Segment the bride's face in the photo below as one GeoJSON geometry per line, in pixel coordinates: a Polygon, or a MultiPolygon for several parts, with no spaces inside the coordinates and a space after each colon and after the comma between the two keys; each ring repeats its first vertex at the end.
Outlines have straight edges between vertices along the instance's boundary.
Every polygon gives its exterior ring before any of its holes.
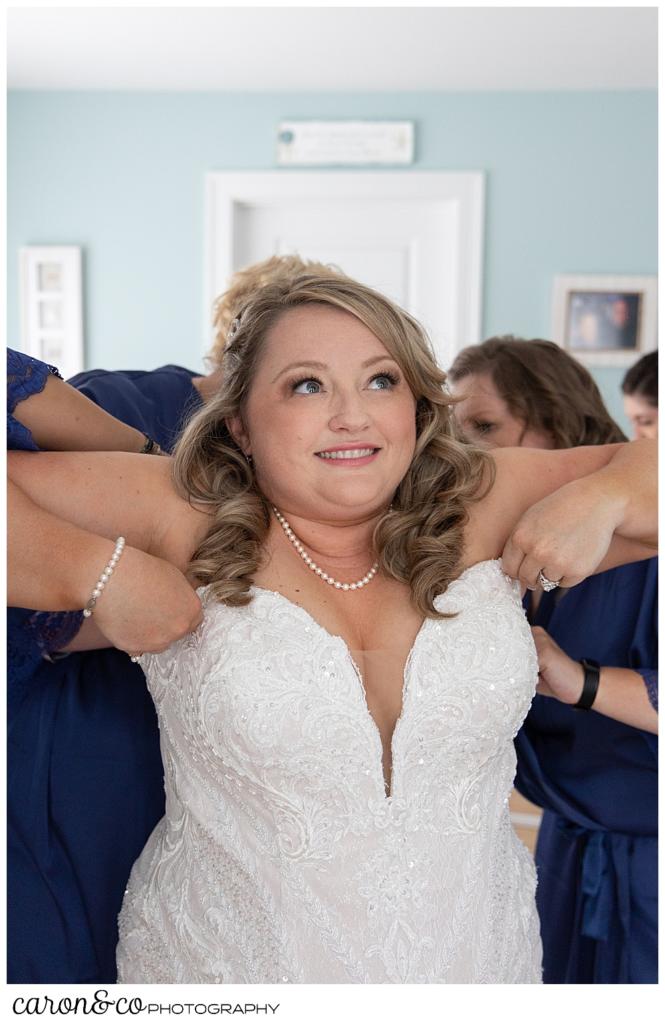
{"type": "Polygon", "coordinates": [[[386,507],[411,463],[416,445],[415,400],[398,365],[378,338],[351,313],[321,304],[313,304],[286,311],[268,333],[249,394],[242,423],[237,419],[230,425],[244,451],[252,456],[259,485],[266,496],[282,511],[322,521],[359,520],[386,507]]]}

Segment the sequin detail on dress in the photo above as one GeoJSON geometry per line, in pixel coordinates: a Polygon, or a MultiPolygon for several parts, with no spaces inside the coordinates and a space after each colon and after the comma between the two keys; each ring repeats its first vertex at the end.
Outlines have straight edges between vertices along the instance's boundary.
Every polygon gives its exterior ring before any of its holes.
{"type": "Polygon", "coordinates": [[[206,617],[194,635],[143,661],[159,715],[165,770],[166,812],[133,870],[120,918],[119,979],[126,983],[437,983],[539,983],[541,950],[534,899],[535,873],[530,856],[511,828],[507,803],[515,768],[513,739],[530,705],[537,675],[536,655],[516,587],[493,560],[472,566],[436,600],[439,610],[460,612],[454,619],[425,620],[405,668],[404,705],[393,738],[392,792],[385,796],[381,743],[347,646],[283,596],[255,588],[251,604],[239,609],[217,604],[202,590],[206,617]]]}

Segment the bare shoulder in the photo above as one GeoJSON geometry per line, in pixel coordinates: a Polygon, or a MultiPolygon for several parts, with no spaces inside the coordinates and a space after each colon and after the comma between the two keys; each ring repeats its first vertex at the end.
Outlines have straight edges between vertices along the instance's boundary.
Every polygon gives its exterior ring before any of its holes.
{"type": "Polygon", "coordinates": [[[521,448],[494,449],[491,453],[494,473],[492,483],[481,498],[471,506],[465,533],[465,564],[469,565],[481,560],[499,557],[516,524],[527,509],[566,484],[602,469],[611,459],[619,445],[602,445],[560,450],[548,450],[521,448]]]}

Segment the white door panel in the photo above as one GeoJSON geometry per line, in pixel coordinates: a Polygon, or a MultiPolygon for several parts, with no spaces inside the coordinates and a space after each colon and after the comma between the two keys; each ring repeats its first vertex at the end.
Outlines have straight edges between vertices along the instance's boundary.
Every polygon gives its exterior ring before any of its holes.
{"type": "Polygon", "coordinates": [[[420,320],[431,335],[440,364],[448,366],[459,347],[478,341],[482,220],[482,179],[480,175],[364,174],[268,174],[209,175],[208,204],[208,303],[225,288],[233,271],[275,253],[293,253],[339,266],[344,272],[388,295],[420,320]]]}

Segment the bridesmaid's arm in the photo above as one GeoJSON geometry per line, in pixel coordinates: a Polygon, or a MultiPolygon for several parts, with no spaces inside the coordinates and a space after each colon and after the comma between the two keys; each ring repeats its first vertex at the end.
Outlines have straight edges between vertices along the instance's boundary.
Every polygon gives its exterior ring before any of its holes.
{"type": "Polygon", "coordinates": [[[653,556],[656,549],[657,525],[657,444],[644,440],[621,445],[583,447],[559,451],[504,449],[492,452],[496,466],[496,482],[486,496],[472,509],[468,533],[471,543],[476,535],[486,558],[501,555],[506,572],[527,586],[536,587],[540,569],[552,580],[562,580],[563,586],[571,586],[597,571],[653,556]]]}
{"type": "Polygon", "coordinates": [[[87,577],[81,566],[93,566],[92,574],[108,561],[113,548],[108,539],[80,528],[55,516],[34,503],[13,480],[8,480],[7,496],[8,533],[7,540],[7,601],[10,606],[46,611],[74,611],[84,608],[96,580],[87,577]]]}
{"type": "Polygon", "coordinates": [[[629,669],[603,666],[600,671],[600,686],[591,710],[653,734],[658,734],[658,713],[650,703],[646,686],[641,673],[629,669]]]}
{"type": "Polygon", "coordinates": [[[30,430],[35,443],[42,449],[56,451],[86,450],[91,451],[123,451],[140,453],[145,441],[145,434],[115,418],[73,387],[55,375],[49,374],[43,389],[18,402],[13,412],[14,418],[30,430]]]}
{"type": "MultiPolygon", "coordinates": [[[[94,622],[92,617],[85,620],[77,634],[59,650],[69,653],[106,649],[115,646],[94,622]]],[[[135,648],[118,648],[125,649],[129,654],[147,650],[146,645],[140,645],[135,648]]]]}
{"type": "MultiPolygon", "coordinates": [[[[599,686],[591,711],[654,734],[658,734],[658,713],[651,703],[643,676],[638,672],[628,668],[601,666],[599,686]]],[[[581,697],[584,684],[584,670],[580,662],[569,657],[543,627],[533,627],[532,631],[539,662],[539,677],[537,689],[540,694],[574,706],[581,697]]]]}

